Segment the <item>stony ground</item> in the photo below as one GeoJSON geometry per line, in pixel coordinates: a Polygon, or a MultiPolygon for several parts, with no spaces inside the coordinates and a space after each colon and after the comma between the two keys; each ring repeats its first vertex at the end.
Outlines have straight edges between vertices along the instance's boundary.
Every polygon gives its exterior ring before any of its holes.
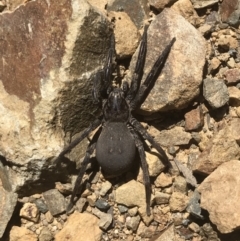
{"type": "MultiPolygon", "coordinates": [[[[69,160],[58,170],[46,165],[39,166],[33,162],[16,164],[11,157],[21,155],[17,151],[11,156],[1,151],[0,179],[1,183],[0,233],[3,241],[36,240],[42,241],[55,240],[93,240],[106,241],[110,240],[177,241],[240,241],[240,188],[240,161],[240,89],[240,61],[239,48],[240,32],[239,28],[240,10],[240,1],[214,0],[205,1],[197,0],[159,1],[155,0],[131,2],[119,1],[92,1],[88,2],[96,7],[114,26],[117,56],[115,76],[119,75],[127,81],[131,78],[137,55],[134,54],[139,43],[142,24],[152,22],[148,34],[148,54],[145,68],[150,68],[155,55],[158,56],[159,50],[155,51],[156,45],[163,49],[171,38],[176,36],[177,40],[173,47],[159,83],[155,83],[159,91],[153,91],[142,107],[137,116],[146,129],[165,150],[172,164],[172,168],[167,169],[161,162],[156,150],[147,143],[148,149],[146,153],[152,187],[151,216],[146,216],[145,192],[142,171],[137,164],[133,170],[118,178],[106,180],[99,170],[89,167],[84,178],[84,190],[73,209],[67,214],[66,209],[77,175],[76,169],[69,160]],[[189,167],[191,173],[181,173],[178,168],[182,166],[189,167]],[[158,32],[165,32],[165,39],[158,36],[158,32]],[[192,170],[196,180],[189,180],[192,170]],[[15,189],[12,193],[10,183],[14,183],[15,189]],[[20,180],[25,180],[22,185],[20,180]]],[[[39,5],[39,1],[17,1],[0,0],[0,10],[5,21],[18,6],[24,3],[23,14],[29,3],[39,5]]],[[[83,155],[72,153],[69,159],[74,160],[83,155]]],[[[57,150],[55,154],[49,155],[49,159],[58,154],[57,150]]],[[[81,146],[86,148],[87,141],[81,146]]],[[[39,163],[42,158],[35,158],[39,163]]],[[[115,81],[119,80],[116,76],[115,81]]]]}

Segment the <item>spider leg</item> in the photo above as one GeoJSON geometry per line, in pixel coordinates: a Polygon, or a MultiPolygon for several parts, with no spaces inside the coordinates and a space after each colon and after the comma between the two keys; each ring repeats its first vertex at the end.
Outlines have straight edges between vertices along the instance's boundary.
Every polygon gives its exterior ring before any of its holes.
{"type": "Polygon", "coordinates": [[[115,43],[114,34],[112,34],[111,38],[111,42],[107,57],[106,62],[102,70],[98,71],[95,76],[93,80],[93,86],[92,95],[94,99],[97,103],[101,102],[102,99],[107,99],[109,92],[110,94],[111,88],[111,81],[113,65],[113,58],[115,54],[115,43]]]}
{"type": "Polygon", "coordinates": [[[135,68],[132,81],[131,80],[131,85],[126,97],[126,101],[127,100],[131,102],[135,97],[140,85],[143,74],[143,69],[145,62],[146,53],[147,49],[147,32],[148,26],[146,25],[145,24],[144,31],[141,42],[139,51],[135,68]]]}
{"type": "Polygon", "coordinates": [[[102,123],[103,116],[101,116],[92,123],[91,123],[89,127],[84,130],[80,137],[77,138],[66,147],[59,155],[56,159],[55,158],[54,164],[58,165],[65,154],[69,152],[70,151],[85,138],[102,123]]]}
{"type": "Polygon", "coordinates": [[[146,98],[153,87],[160,73],[163,68],[167,58],[172,46],[174,43],[176,39],[177,38],[173,38],[169,44],[167,45],[162,53],[158,58],[154,64],[151,70],[144,81],[135,97],[130,104],[131,109],[134,110],[137,108],[139,108],[146,98]]]}
{"type": "Polygon", "coordinates": [[[141,164],[141,168],[142,166],[144,180],[146,197],[146,211],[148,216],[152,215],[151,214],[150,210],[151,192],[151,186],[149,173],[148,169],[148,165],[146,161],[146,157],[143,145],[137,133],[130,127],[129,128],[131,133],[134,139],[136,147],[137,147],[139,153],[141,164]]]}
{"type": "Polygon", "coordinates": [[[96,146],[96,142],[92,143],[90,143],[87,149],[86,154],[82,163],[81,166],[78,176],[76,180],[72,194],[70,200],[70,202],[67,208],[67,212],[68,212],[72,209],[74,202],[74,200],[78,191],[81,191],[80,188],[81,183],[88,164],[89,164],[91,160],[90,157],[94,150],[96,146]]]}
{"type": "Polygon", "coordinates": [[[130,123],[144,139],[148,140],[151,144],[158,152],[161,156],[162,157],[161,159],[164,163],[166,166],[170,167],[172,166],[165,152],[162,148],[154,139],[145,129],[141,124],[141,123],[136,120],[135,118],[131,117],[129,120],[130,123]]]}

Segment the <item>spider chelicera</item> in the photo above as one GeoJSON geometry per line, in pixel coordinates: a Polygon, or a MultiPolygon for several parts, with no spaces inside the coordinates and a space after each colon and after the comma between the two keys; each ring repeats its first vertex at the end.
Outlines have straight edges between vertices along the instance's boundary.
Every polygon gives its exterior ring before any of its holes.
{"type": "Polygon", "coordinates": [[[124,81],[121,88],[112,86],[112,71],[113,65],[112,61],[115,51],[115,43],[114,36],[111,37],[111,45],[108,54],[106,63],[103,69],[96,74],[93,83],[93,99],[102,105],[102,115],[98,118],[87,128],[83,131],[82,135],[69,144],[59,155],[54,163],[59,163],[63,156],[70,151],[93,131],[100,126],[94,135],[87,148],[86,154],[83,161],[71,196],[69,208],[73,205],[75,197],[80,188],[81,182],[87,166],[91,161],[90,155],[96,150],[96,158],[102,172],[105,177],[113,177],[118,176],[130,169],[135,159],[136,153],[138,151],[143,172],[146,196],[146,209],[147,215],[150,215],[150,209],[151,187],[149,174],[142,139],[148,140],[151,144],[159,153],[164,164],[170,165],[167,155],[161,147],[137,120],[133,117],[132,112],[140,107],[145,100],[151,90],[163,67],[173,44],[177,39],[173,38],[156,61],[146,78],[140,86],[141,82],[147,49],[147,26],[145,26],[144,31],[132,80],[130,86],[124,81]]]}

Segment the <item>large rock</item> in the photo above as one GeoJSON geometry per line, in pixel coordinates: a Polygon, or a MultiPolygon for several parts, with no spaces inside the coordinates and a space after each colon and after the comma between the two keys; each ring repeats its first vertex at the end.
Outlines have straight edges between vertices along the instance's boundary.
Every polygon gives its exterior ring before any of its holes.
{"type": "MultiPolygon", "coordinates": [[[[177,14],[174,10],[164,9],[161,14],[157,15],[148,29],[147,52],[144,70],[143,80],[144,80],[158,57],[173,37],[176,37],[176,41],[172,48],[162,72],[156,82],[154,87],[146,100],[143,104],[141,108],[144,112],[150,112],[165,111],[173,109],[180,109],[184,107],[194,98],[199,94],[199,87],[202,81],[202,72],[205,61],[205,40],[197,30],[181,16],[177,14]]],[[[134,70],[138,52],[138,50],[133,57],[130,66],[130,73],[127,79],[130,80],[134,70]]]]}
{"type": "Polygon", "coordinates": [[[77,241],[75,240],[81,241],[92,240],[96,241],[100,241],[101,239],[102,232],[98,226],[98,218],[91,214],[87,213],[80,213],[76,212],[69,216],[69,217],[63,228],[60,232],[56,234],[55,239],[57,241],[66,241],[64,240],[73,241],[77,241]]]}
{"type": "Polygon", "coordinates": [[[44,169],[48,170],[49,159],[59,154],[63,147],[65,134],[69,138],[86,127],[95,118],[97,107],[93,106],[91,95],[91,77],[97,69],[101,68],[109,48],[111,31],[106,17],[93,8],[84,0],[58,0],[50,4],[46,1],[36,0],[21,6],[11,13],[7,12],[0,16],[0,25],[3,29],[0,33],[0,47],[2,51],[0,65],[0,131],[1,135],[0,148],[1,155],[5,157],[7,161],[11,161],[12,165],[25,166],[17,171],[13,171],[11,175],[15,182],[13,188],[17,188],[25,183],[35,181],[40,177],[44,169]]]}
{"type": "Polygon", "coordinates": [[[239,190],[240,182],[240,164],[239,160],[233,160],[228,162],[224,163],[220,166],[204,180],[202,184],[197,188],[201,193],[201,207],[205,209],[209,212],[210,216],[210,220],[217,226],[218,230],[222,233],[229,233],[235,230],[240,228],[240,188],[239,190]]]}
{"type": "Polygon", "coordinates": [[[232,126],[230,129],[228,126],[224,125],[220,131],[215,135],[213,137],[210,141],[209,139],[208,147],[200,154],[198,159],[193,163],[192,170],[201,173],[205,174],[209,174],[215,170],[218,166],[225,162],[235,159],[239,159],[240,155],[240,148],[236,141],[237,137],[233,136],[232,131],[232,126]]]}

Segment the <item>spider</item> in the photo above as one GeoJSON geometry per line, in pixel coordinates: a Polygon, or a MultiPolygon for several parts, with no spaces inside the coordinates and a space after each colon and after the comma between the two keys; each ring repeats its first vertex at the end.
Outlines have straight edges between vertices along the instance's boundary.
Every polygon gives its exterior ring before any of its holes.
{"type": "Polygon", "coordinates": [[[166,154],[161,147],[137,120],[133,117],[132,112],[140,107],[145,100],[151,90],[163,67],[173,44],[177,39],[173,38],[156,61],[146,78],[140,86],[141,82],[147,49],[147,27],[145,25],[138,56],[130,87],[127,82],[123,82],[122,87],[113,87],[111,81],[113,61],[112,61],[115,51],[115,41],[112,34],[110,48],[108,52],[107,60],[103,69],[98,72],[93,81],[93,88],[92,93],[94,101],[98,102],[102,107],[102,115],[98,118],[87,128],[83,131],[82,135],[69,144],[59,155],[54,163],[59,163],[63,156],[70,151],[93,131],[99,127],[89,144],[77,178],[75,184],[70,200],[68,210],[72,208],[76,195],[79,190],[83,176],[87,166],[91,161],[90,157],[96,148],[96,158],[99,165],[104,176],[108,178],[118,176],[128,171],[131,167],[134,161],[137,151],[139,152],[141,167],[143,171],[146,197],[146,212],[149,217],[150,209],[151,187],[149,174],[142,139],[148,140],[151,144],[159,153],[164,164],[170,166],[170,163],[166,154]]]}

